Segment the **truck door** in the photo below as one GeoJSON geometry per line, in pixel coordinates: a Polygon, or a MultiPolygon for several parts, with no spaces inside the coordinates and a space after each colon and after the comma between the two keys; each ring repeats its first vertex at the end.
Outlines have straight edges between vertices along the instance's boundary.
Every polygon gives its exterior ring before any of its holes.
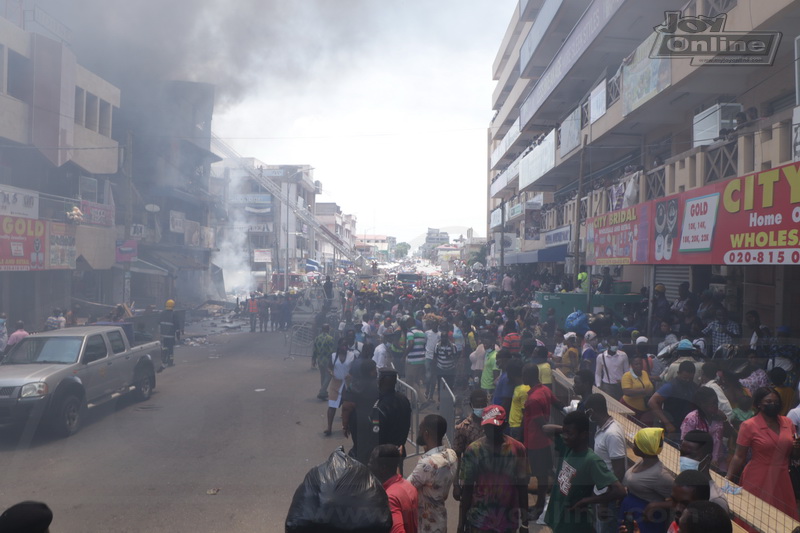
{"type": "Polygon", "coordinates": [[[82,367],[78,374],[85,387],[88,403],[115,390],[116,375],[112,368],[114,363],[109,356],[109,351],[105,339],[102,334],[95,334],[87,338],[82,359],[82,367]]]}
{"type": "Polygon", "coordinates": [[[112,360],[112,371],[116,376],[117,383],[116,388],[119,389],[126,385],[131,385],[133,380],[134,370],[136,362],[126,344],[125,340],[121,331],[116,330],[107,332],[107,336],[111,350],[109,356],[112,360]]]}

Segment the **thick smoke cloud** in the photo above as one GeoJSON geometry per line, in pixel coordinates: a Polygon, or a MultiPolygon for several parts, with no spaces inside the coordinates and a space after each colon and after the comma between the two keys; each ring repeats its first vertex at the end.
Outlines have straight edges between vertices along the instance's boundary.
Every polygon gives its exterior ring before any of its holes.
{"type": "Polygon", "coordinates": [[[72,45],[80,63],[123,88],[130,88],[143,80],[176,79],[214,83],[217,87],[217,108],[240,101],[247,93],[257,90],[279,95],[288,91],[301,92],[320,75],[347,69],[357,60],[357,53],[374,31],[371,24],[376,3],[359,0],[138,0],[37,0],[37,4],[64,23],[72,32],[72,45]]]}

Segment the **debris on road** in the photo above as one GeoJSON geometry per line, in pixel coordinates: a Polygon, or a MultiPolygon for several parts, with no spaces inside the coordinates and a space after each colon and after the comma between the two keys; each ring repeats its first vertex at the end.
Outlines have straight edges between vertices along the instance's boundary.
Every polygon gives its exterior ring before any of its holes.
{"type": "Polygon", "coordinates": [[[216,495],[220,492],[220,488],[210,488],[212,489],[208,489],[206,492],[207,495],[216,495]]]}

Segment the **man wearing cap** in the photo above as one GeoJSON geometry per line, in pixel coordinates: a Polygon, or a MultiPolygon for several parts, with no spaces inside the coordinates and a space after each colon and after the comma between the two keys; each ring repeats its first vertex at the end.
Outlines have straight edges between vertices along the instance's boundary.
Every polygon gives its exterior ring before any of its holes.
{"type": "Polygon", "coordinates": [[[527,490],[529,474],[529,467],[524,446],[519,442],[504,434],[507,419],[505,409],[498,405],[489,405],[483,411],[481,424],[484,430],[484,436],[468,446],[462,458],[460,473],[461,494],[458,532],[492,531],[501,533],[526,532],[528,528],[527,503],[527,490]]]}
{"type": "Polygon", "coordinates": [[[597,350],[598,341],[596,333],[588,330],[584,336],[584,343],[582,347],[581,361],[580,365],[581,369],[586,369],[594,373],[596,368],[597,350]]]}
{"type": "Polygon", "coordinates": [[[695,366],[695,374],[694,379],[695,383],[700,384],[702,380],[702,370],[703,364],[702,359],[697,352],[694,345],[687,339],[683,339],[678,343],[677,352],[678,358],[673,361],[666,370],[662,373],[661,378],[665,383],[672,381],[676,377],[681,363],[685,361],[691,361],[695,366]]]}
{"type": "Polygon", "coordinates": [[[597,356],[595,371],[595,385],[607,394],[618,401],[622,396],[621,380],[623,375],[630,369],[627,354],[618,349],[616,341],[612,339],[607,350],[597,356]]]}
{"type": "Polygon", "coordinates": [[[176,339],[176,333],[182,329],[174,309],[175,304],[174,300],[170,299],[165,302],[165,308],[161,313],[159,318],[161,342],[163,347],[162,356],[163,366],[174,366],[174,347],[176,339]]]}

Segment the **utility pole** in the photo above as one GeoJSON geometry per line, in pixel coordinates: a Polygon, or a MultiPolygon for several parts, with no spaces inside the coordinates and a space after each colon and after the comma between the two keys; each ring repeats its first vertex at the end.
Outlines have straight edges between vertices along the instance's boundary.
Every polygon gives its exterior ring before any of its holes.
{"type": "MultiPolygon", "coordinates": [[[[132,158],[133,138],[132,133],[128,131],[126,137],[126,143],[123,153],[122,170],[126,179],[127,193],[124,240],[130,240],[131,236],[132,218],[132,201],[133,197],[132,174],[132,158]]],[[[122,300],[124,304],[129,304],[131,300],[131,262],[126,260],[123,264],[123,289],[122,300]]]]}
{"type": "MultiPolygon", "coordinates": [[[[581,263],[580,244],[581,203],[583,195],[585,154],[588,140],[588,136],[584,135],[581,147],[580,160],[576,206],[576,213],[573,231],[572,240],[575,244],[575,250],[574,254],[575,262],[575,287],[579,289],[580,285],[579,277],[581,263]]],[[[588,280],[588,285],[586,307],[586,311],[590,311],[592,286],[591,272],[587,270],[588,280]]],[[[587,201],[587,209],[589,207],[587,201]]],[[[587,219],[589,214],[587,211],[587,219]]]]}
{"type": "Polygon", "coordinates": [[[502,280],[504,276],[505,272],[504,249],[505,220],[505,200],[502,200],[500,205],[501,213],[501,223],[500,230],[501,228],[500,249],[500,264],[499,281],[502,285],[502,280]]]}

